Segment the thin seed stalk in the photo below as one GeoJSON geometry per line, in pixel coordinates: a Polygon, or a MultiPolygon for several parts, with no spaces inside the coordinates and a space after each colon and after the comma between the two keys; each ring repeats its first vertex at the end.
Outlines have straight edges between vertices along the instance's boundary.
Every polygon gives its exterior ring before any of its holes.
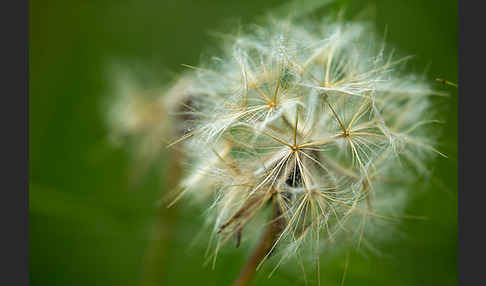
{"type": "Polygon", "coordinates": [[[257,246],[250,257],[245,265],[242,269],[239,275],[232,285],[235,286],[245,286],[249,284],[253,277],[255,273],[258,266],[264,258],[268,255],[279,236],[281,232],[285,226],[285,220],[282,216],[282,213],[280,207],[273,196],[272,203],[272,216],[270,222],[263,233],[257,246]]]}

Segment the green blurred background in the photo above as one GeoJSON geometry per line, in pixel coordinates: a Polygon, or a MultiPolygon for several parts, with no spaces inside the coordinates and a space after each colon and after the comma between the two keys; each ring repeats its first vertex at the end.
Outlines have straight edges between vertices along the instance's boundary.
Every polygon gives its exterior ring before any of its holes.
{"type": "MultiPolygon", "coordinates": [[[[140,76],[154,86],[163,85],[170,77],[168,71],[176,73],[183,70],[181,63],[197,65],[201,54],[211,41],[208,31],[228,30],[227,21],[236,19],[242,23],[249,23],[286,1],[260,0],[232,1],[156,1],[152,0],[108,1],[75,1],[31,0],[30,5],[30,209],[30,281],[35,285],[230,285],[244,263],[251,245],[236,249],[227,249],[219,256],[215,270],[204,266],[204,243],[192,245],[203,219],[202,209],[181,207],[159,212],[156,203],[165,191],[167,161],[163,156],[153,168],[134,185],[127,180],[134,166],[127,148],[113,148],[109,143],[104,122],[105,111],[101,103],[108,93],[110,64],[114,62],[127,63],[134,71],[143,70],[140,76]],[[153,241],[153,227],[158,224],[163,226],[159,241],[153,241]]],[[[432,162],[433,180],[419,180],[415,186],[415,194],[407,210],[408,214],[427,216],[429,220],[406,220],[398,226],[402,234],[379,248],[384,255],[367,255],[351,252],[344,285],[457,285],[457,90],[434,82],[434,86],[450,92],[450,98],[436,102],[444,122],[440,149],[450,157],[432,162]]],[[[349,16],[365,8],[375,21],[377,29],[382,34],[387,24],[389,42],[400,49],[402,53],[416,55],[409,68],[422,72],[427,64],[431,64],[428,74],[432,82],[437,76],[457,83],[458,70],[457,1],[399,1],[379,0],[373,1],[337,1],[332,7],[346,5],[349,16]]],[[[344,255],[333,259],[321,269],[322,285],[340,285],[345,265],[344,255]]],[[[253,285],[302,285],[302,279],[282,270],[270,279],[266,279],[267,268],[253,280],[253,285]]]]}

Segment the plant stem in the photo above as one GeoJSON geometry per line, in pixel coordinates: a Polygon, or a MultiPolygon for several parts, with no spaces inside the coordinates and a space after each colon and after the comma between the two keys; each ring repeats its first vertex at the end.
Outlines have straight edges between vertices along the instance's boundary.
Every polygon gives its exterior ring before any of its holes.
{"type": "MultiPolygon", "coordinates": [[[[157,211],[155,223],[153,227],[151,237],[144,259],[144,265],[141,279],[140,280],[140,286],[151,286],[162,285],[167,270],[166,268],[170,258],[167,255],[173,235],[173,228],[176,223],[178,210],[178,207],[167,208],[165,204],[162,204],[157,211]]],[[[166,183],[168,188],[171,189],[176,187],[182,174],[182,169],[180,163],[181,159],[179,154],[169,154],[166,155],[169,162],[167,181],[166,183]]]]}
{"type": "Polygon", "coordinates": [[[245,286],[249,284],[255,273],[257,268],[260,263],[267,255],[272,249],[272,248],[279,236],[284,227],[284,218],[282,218],[282,214],[280,208],[274,199],[272,199],[272,218],[260,239],[260,241],[250,257],[246,264],[233,284],[233,286],[245,286]]]}

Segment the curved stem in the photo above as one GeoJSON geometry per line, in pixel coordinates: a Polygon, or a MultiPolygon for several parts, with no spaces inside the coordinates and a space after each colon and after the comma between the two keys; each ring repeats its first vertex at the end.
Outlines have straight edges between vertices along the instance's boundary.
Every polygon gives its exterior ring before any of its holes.
{"type": "Polygon", "coordinates": [[[255,273],[257,268],[260,263],[267,255],[271,251],[274,244],[275,243],[284,227],[282,213],[278,204],[273,198],[272,200],[272,218],[260,239],[260,241],[255,249],[244,267],[235,281],[234,280],[233,286],[245,286],[249,284],[255,273]]]}

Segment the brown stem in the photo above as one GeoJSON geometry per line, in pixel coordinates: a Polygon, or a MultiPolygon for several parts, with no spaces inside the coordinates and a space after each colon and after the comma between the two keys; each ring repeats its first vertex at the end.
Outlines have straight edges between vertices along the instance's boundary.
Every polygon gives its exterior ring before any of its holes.
{"type": "Polygon", "coordinates": [[[253,277],[257,267],[260,263],[271,250],[279,235],[283,229],[284,225],[281,211],[279,206],[275,199],[272,199],[272,219],[261,237],[260,241],[256,248],[253,252],[251,256],[237,278],[233,284],[233,286],[246,286],[250,282],[253,277]]]}
{"type": "MultiPolygon", "coordinates": [[[[162,285],[169,257],[167,255],[169,244],[173,235],[173,227],[176,223],[178,209],[177,207],[167,208],[166,204],[161,204],[157,211],[156,220],[152,231],[152,235],[144,259],[144,266],[141,279],[140,280],[140,286],[151,286],[162,285]]],[[[168,162],[169,160],[168,174],[166,184],[167,189],[171,189],[176,187],[181,176],[182,169],[180,163],[180,156],[177,154],[166,154],[168,162]]]]}

